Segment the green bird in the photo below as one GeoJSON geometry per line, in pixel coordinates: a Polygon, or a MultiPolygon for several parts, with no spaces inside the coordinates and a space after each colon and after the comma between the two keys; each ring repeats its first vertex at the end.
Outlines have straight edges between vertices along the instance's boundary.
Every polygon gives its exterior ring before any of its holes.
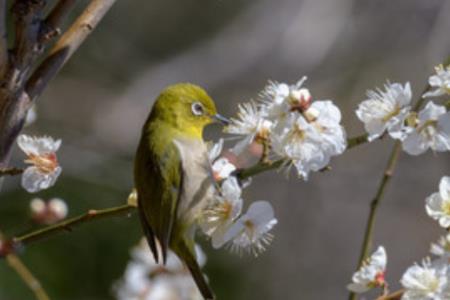
{"type": "Polygon", "coordinates": [[[215,121],[228,122],[225,118],[217,114],[214,102],[203,89],[198,86],[187,83],[181,83],[167,87],[158,97],[143,127],[140,141],[135,158],[134,175],[135,185],[138,196],[138,206],[142,226],[151,250],[156,261],[165,263],[169,248],[183,261],[190,271],[200,291],[205,299],[215,299],[197,261],[194,248],[194,237],[196,229],[196,225],[214,190],[214,186],[211,174],[206,145],[203,140],[203,130],[205,126],[215,121]],[[160,246],[160,252],[157,246],[158,242],[160,246]]]}

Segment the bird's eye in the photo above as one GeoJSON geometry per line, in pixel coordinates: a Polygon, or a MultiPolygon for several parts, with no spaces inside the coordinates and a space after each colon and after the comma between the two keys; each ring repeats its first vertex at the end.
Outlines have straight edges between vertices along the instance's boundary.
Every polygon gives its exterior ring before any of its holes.
{"type": "Polygon", "coordinates": [[[194,102],[191,107],[192,113],[197,116],[200,116],[204,114],[204,108],[202,104],[198,102],[194,102]]]}

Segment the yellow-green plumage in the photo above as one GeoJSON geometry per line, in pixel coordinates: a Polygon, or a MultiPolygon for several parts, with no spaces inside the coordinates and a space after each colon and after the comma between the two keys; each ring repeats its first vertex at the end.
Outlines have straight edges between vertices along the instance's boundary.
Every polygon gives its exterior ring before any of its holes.
{"type": "Polygon", "coordinates": [[[204,90],[192,84],[183,83],[170,86],[165,89],[157,99],[147,120],[144,125],[135,160],[135,186],[137,190],[139,211],[144,231],[156,261],[160,259],[157,246],[157,240],[161,247],[161,258],[164,263],[168,248],[174,251],[186,264],[205,299],[214,299],[213,295],[196,261],[194,249],[194,234],[195,224],[207,202],[213,188],[206,148],[202,138],[203,128],[211,122],[216,115],[216,109],[214,103],[204,90]]]}

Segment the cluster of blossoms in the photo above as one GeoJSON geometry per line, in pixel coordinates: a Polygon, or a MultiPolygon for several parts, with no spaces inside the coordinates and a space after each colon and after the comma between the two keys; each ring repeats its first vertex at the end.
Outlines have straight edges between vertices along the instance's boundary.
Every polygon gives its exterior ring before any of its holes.
{"type": "MultiPolygon", "coordinates": [[[[421,111],[417,112],[412,109],[411,105],[412,93],[411,88],[409,83],[402,85],[398,83],[388,83],[384,85],[384,90],[378,89],[377,91],[369,90],[367,94],[368,99],[362,102],[359,106],[356,112],[357,117],[364,123],[365,128],[368,133],[368,140],[371,141],[384,135],[386,132],[394,139],[401,140],[404,151],[412,155],[418,155],[424,153],[430,148],[434,151],[439,152],[450,151],[450,114],[443,105],[438,105],[431,101],[427,103],[421,111]]],[[[434,97],[450,94],[450,68],[445,69],[441,66],[436,68],[436,75],[429,77],[429,84],[432,89],[421,97],[434,97]]]]}
{"type": "Polygon", "coordinates": [[[318,171],[324,169],[329,164],[331,157],[341,154],[345,151],[347,144],[345,129],[340,125],[341,117],[340,110],[330,100],[314,101],[309,90],[303,87],[306,77],[303,77],[300,81],[293,85],[282,83],[270,82],[260,94],[258,101],[245,103],[239,106],[238,119],[231,119],[231,124],[226,128],[225,132],[243,137],[232,150],[238,154],[251,144],[259,144],[271,150],[271,154],[285,160],[285,165],[292,165],[296,168],[298,175],[306,179],[311,171],[318,171]]]}
{"type": "MultiPolygon", "coordinates": [[[[433,260],[428,257],[424,259],[421,264],[415,264],[407,269],[400,280],[404,290],[401,300],[445,300],[450,299],[450,232],[439,239],[437,243],[432,243],[430,249],[431,254],[435,256],[433,260]]],[[[352,283],[347,286],[348,289],[356,293],[362,293],[376,287],[380,287],[384,288],[384,293],[387,292],[387,283],[385,282],[386,262],[387,261],[385,249],[380,246],[357,272],[352,276],[352,283]]],[[[443,177],[440,183],[439,192],[433,194],[426,199],[426,212],[432,218],[438,221],[440,225],[448,230],[450,227],[450,177],[443,177]]]]}
{"type": "MultiPolygon", "coordinates": [[[[173,252],[169,251],[167,258],[167,263],[163,266],[155,262],[153,257],[144,238],[143,238],[140,243],[133,248],[131,252],[131,259],[126,268],[124,275],[114,286],[114,292],[118,300],[201,300],[203,299],[188,270],[173,252]]],[[[199,265],[203,266],[206,262],[206,258],[199,246],[196,246],[196,254],[199,265]]]]}
{"type": "Polygon", "coordinates": [[[33,221],[39,224],[53,224],[63,219],[67,216],[68,212],[68,207],[65,201],[59,198],[55,198],[51,199],[47,202],[39,198],[33,198],[30,203],[30,209],[31,217],[33,221]]]}
{"type": "Polygon", "coordinates": [[[231,248],[237,251],[246,250],[256,255],[264,250],[266,245],[272,240],[272,236],[269,232],[277,222],[274,216],[274,212],[270,203],[266,201],[257,201],[251,204],[245,214],[242,214],[243,201],[242,197],[242,187],[237,177],[231,175],[236,168],[226,157],[220,157],[224,140],[220,140],[219,143],[215,144],[210,151],[209,155],[212,165],[214,177],[217,182],[218,188],[203,214],[200,224],[202,231],[211,238],[212,244],[214,248],[219,248],[225,245],[229,244],[231,248]]]}

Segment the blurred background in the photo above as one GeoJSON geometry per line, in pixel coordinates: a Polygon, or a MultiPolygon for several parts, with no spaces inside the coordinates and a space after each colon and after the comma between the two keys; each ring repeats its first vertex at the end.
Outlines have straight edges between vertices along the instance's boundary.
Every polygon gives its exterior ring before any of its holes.
{"type": "MultiPolygon", "coordinates": [[[[416,100],[435,66],[450,54],[450,1],[440,0],[277,0],[183,0],[123,0],[118,2],[38,101],[36,122],[23,131],[28,134],[49,135],[64,140],[58,156],[63,172],[55,187],[35,195],[45,199],[60,197],[68,203],[70,217],[92,208],[104,208],[124,203],[132,185],[132,163],[141,127],[159,91],[169,84],[186,80],[204,86],[215,100],[222,114],[233,117],[239,103],[256,97],[269,79],[293,83],[304,75],[309,76],[306,84],[315,99],[333,99],[343,112],[343,121],[349,136],[361,134],[364,130],[353,112],[368,90],[382,86],[388,79],[394,82],[411,82],[416,100]]],[[[307,182],[275,172],[256,177],[245,193],[246,205],[255,200],[270,200],[279,222],[274,230],[275,238],[268,250],[257,258],[230,254],[225,249],[214,250],[200,237],[208,258],[206,271],[219,299],[347,299],[346,287],[356,266],[370,202],[374,195],[393,142],[387,139],[353,149],[332,160],[332,171],[313,174],[307,182]]],[[[96,221],[30,246],[22,253],[23,260],[41,281],[52,299],[113,299],[112,285],[122,274],[129,258],[129,249],[140,240],[141,230],[136,213],[128,217],[118,217],[96,221]]],[[[437,190],[439,179],[450,172],[448,154],[427,153],[418,157],[403,155],[379,212],[376,224],[374,246],[381,244],[386,247],[389,258],[387,277],[392,289],[398,288],[400,276],[408,266],[428,254],[429,244],[443,234],[436,223],[425,215],[424,198],[437,190]]],[[[0,228],[10,237],[34,228],[29,216],[29,202],[34,196],[21,189],[19,178],[7,178],[0,195],[0,228]]],[[[0,299],[32,299],[32,295],[12,270],[0,263],[0,299]]],[[[220,127],[213,127],[207,129],[206,138],[216,140],[220,135],[220,127]]],[[[24,157],[16,147],[13,163],[20,166],[24,157]]],[[[79,11],[88,1],[79,1],[79,11]]]]}

